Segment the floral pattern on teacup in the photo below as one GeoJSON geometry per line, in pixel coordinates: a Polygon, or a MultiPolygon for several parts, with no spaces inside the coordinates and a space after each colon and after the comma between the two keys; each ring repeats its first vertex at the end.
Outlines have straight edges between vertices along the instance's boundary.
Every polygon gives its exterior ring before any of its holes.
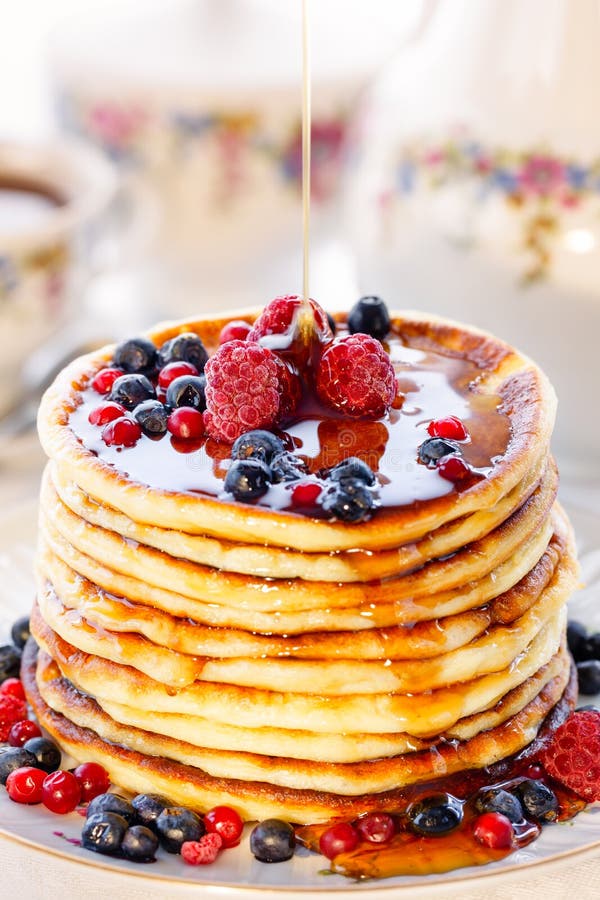
{"type": "Polygon", "coordinates": [[[585,208],[596,219],[600,214],[600,157],[587,165],[578,160],[555,154],[545,148],[533,148],[522,150],[486,146],[463,133],[440,142],[422,141],[403,148],[394,171],[394,186],[380,197],[382,204],[386,208],[397,196],[408,195],[422,187],[432,190],[462,183],[475,189],[474,197],[477,203],[483,204],[493,195],[502,197],[506,203],[520,218],[520,250],[525,254],[526,262],[522,277],[523,283],[534,283],[550,275],[557,242],[563,233],[570,212],[585,208]]]}
{"type": "MultiPolygon", "coordinates": [[[[301,181],[301,122],[295,119],[282,134],[272,133],[259,114],[252,111],[206,113],[187,109],[161,110],[143,109],[136,103],[109,101],[91,101],[65,92],[60,99],[59,112],[64,125],[71,131],[90,140],[116,162],[124,166],[143,166],[150,162],[152,138],[159,135],[162,151],[184,161],[189,160],[199,148],[213,141],[222,167],[214,199],[220,205],[233,202],[249,176],[249,162],[252,157],[271,163],[281,180],[299,189],[301,181]]],[[[347,126],[347,115],[340,113],[312,122],[312,192],[315,201],[324,203],[331,199],[337,187],[342,161],[342,148],[347,126]]]]}

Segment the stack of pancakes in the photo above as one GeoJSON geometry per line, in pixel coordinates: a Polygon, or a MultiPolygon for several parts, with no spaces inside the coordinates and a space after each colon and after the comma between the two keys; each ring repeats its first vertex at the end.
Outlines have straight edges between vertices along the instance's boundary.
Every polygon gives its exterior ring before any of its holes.
{"type": "MultiPolygon", "coordinates": [[[[573,681],[565,645],[566,601],[576,585],[577,571],[570,527],[556,501],[557,473],[548,449],[556,405],[552,390],[537,367],[501,342],[478,332],[438,320],[401,316],[393,324],[404,341],[474,361],[482,372],[476,390],[499,395],[512,432],[508,447],[489,475],[467,489],[408,506],[381,509],[368,521],[350,525],[187,492],[169,491],[140,484],[127,474],[127,450],[121,467],[108,465],[81,444],[68,422],[93,374],[110,360],[112,347],[76,361],[60,377],[44,398],[39,420],[42,443],[50,459],[43,480],[37,566],[38,594],[30,625],[39,649],[27,648],[23,671],[29,698],[44,726],[75,759],[100,762],[124,790],[161,792],[173,801],[203,810],[222,802],[234,806],[247,820],[279,815],[293,822],[314,822],[397,806],[404,789],[457,771],[485,767],[519,752],[534,739],[551,713],[557,725],[573,702],[573,681]]],[[[210,349],[226,319],[165,326],[149,335],[158,344],[184,330],[197,331],[210,349]]]]}

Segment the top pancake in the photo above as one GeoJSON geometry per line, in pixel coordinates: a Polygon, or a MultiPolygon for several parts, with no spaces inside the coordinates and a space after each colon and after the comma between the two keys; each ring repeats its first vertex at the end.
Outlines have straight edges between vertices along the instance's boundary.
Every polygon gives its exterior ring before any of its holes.
{"type": "MultiPolygon", "coordinates": [[[[310,552],[391,549],[423,537],[448,522],[490,507],[515,488],[546,455],[555,415],[555,396],[548,381],[536,365],[499,340],[483,332],[445,320],[406,312],[392,315],[393,333],[410,346],[466,360],[478,367],[479,376],[470,389],[478,394],[499,396],[512,433],[505,453],[495,463],[488,477],[463,490],[404,506],[381,508],[369,521],[353,524],[311,518],[291,512],[250,505],[201,494],[151,487],[136,481],[87,450],[69,427],[69,417],[81,401],[80,392],[87,387],[92,376],[112,358],[112,345],[75,361],[60,374],[44,397],[38,418],[40,437],[46,453],[57,462],[63,475],[77,484],[86,494],[141,524],[179,530],[188,535],[207,535],[225,540],[264,544],[310,552]]],[[[242,317],[252,322],[259,310],[236,312],[222,318],[206,318],[163,324],[147,334],[157,345],[186,330],[199,334],[209,351],[216,349],[219,333],[226,322],[242,317]]]]}

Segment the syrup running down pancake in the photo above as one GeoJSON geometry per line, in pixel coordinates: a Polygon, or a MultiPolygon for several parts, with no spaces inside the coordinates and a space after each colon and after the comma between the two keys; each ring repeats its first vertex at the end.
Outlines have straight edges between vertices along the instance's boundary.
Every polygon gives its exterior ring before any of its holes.
{"type": "MultiPolygon", "coordinates": [[[[109,445],[89,417],[102,399],[91,383],[113,360],[113,346],[77,360],[60,375],[43,400],[39,418],[40,437],[49,459],[41,494],[36,603],[31,622],[40,653],[27,656],[28,696],[44,725],[74,757],[103,763],[116,783],[131,791],[157,791],[199,810],[228,802],[247,819],[280,816],[297,823],[323,822],[335,816],[397,808],[405,791],[451,774],[490,766],[512,757],[561,722],[574,700],[569,658],[564,643],[567,601],[578,578],[571,528],[556,500],[557,472],[549,447],[555,412],[555,394],[541,371],[529,360],[491,336],[452,322],[399,312],[381,345],[393,367],[397,396],[380,418],[349,416],[317,399],[309,369],[296,410],[273,430],[303,477],[272,482],[253,502],[243,502],[224,487],[232,462],[232,445],[205,435],[196,440],[142,436],[131,446],[109,445]],[[294,487],[303,480],[326,491],[333,468],[350,457],[362,460],[373,473],[375,504],[359,521],[342,521],[317,504],[308,510],[295,503],[294,487]],[[431,423],[448,415],[460,420],[467,433],[457,450],[468,476],[452,482],[421,458],[431,423]]],[[[258,310],[161,326],[147,335],[158,349],[179,335],[194,333],[215,358],[220,330],[234,318],[256,322],[258,310]]],[[[349,336],[345,317],[339,315],[336,341],[349,336]]]]}

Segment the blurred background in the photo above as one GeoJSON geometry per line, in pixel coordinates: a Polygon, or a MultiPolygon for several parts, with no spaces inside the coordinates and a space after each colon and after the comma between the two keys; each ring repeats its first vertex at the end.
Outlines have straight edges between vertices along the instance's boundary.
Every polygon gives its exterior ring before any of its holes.
{"type": "MultiPolygon", "coordinates": [[[[301,3],[297,0],[22,0],[3,11],[0,50],[0,458],[14,458],[15,440],[36,452],[31,427],[40,393],[64,361],[85,348],[129,335],[158,320],[257,304],[301,288],[301,3]]],[[[599,475],[600,416],[591,415],[600,383],[600,356],[595,348],[600,324],[600,125],[596,114],[600,66],[600,5],[598,0],[419,0],[402,4],[392,0],[321,0],[312,4],[313,109],[311,293],[328,309],[347,309],[362,293],[379,293],[395,309],[421,309],[490,329],[533,356],[550,374],[561,400],[555,448],[568,477],[599,475]]]]}

